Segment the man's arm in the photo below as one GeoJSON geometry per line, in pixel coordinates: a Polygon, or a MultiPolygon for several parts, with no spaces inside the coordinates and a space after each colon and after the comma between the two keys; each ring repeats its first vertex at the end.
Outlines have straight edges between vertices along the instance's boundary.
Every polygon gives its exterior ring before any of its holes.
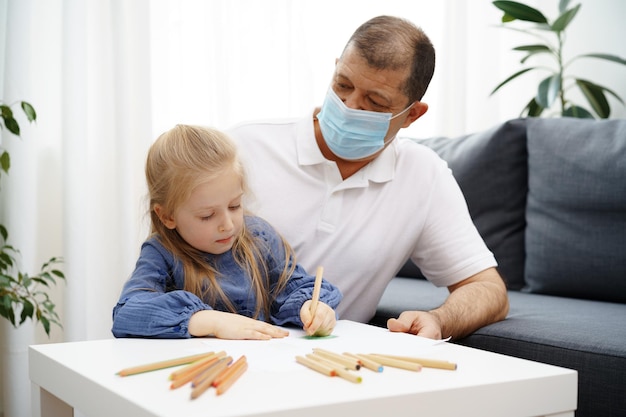
{"type": "Polygon", "coordinates": [[[464,337],[484,326],[504,319],[508,313],[509,309],[508,297],[505,284],[495,268],[489,268],[458,283],[448,287],[450,294],[444,303],[439,307],[428,312],[420,311],[405,311],[396,319],[390,319],[387,324],[390,331],[405,332],[435,339],[448,338],[459,339],[464,337]]]}

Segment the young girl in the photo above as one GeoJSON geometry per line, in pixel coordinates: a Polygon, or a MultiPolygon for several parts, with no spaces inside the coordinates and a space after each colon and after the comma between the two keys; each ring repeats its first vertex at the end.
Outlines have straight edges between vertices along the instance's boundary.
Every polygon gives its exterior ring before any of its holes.
{"type": "Polygon", "coordinates": [[[331,333],[336,321],[335,308],[342,298],[341,291],[323,279],[318,306],[313,317],[309,310],[315,279],[296,263],[292,249],[270,225],[260,218],[245,214],[242,201],[246,188],[246,179],[234,144],[225,134],[215,130],[194,126],[179,125],[160,136],[149,150],[146,166],[146,175],[150,200],[152,235],[143,245],[133,274],[125,284],[118,302],[113,311],[113,333],[115,337],[187,338],[194,336],[211,336],[230,339],[267,339],[285,336],[289,333],[275,325],[300,325],[308,334],[327,335],[331,333]]]}

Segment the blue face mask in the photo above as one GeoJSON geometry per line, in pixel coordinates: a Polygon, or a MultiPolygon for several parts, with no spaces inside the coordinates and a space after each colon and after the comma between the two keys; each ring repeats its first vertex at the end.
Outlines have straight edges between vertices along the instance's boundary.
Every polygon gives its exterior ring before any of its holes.
{"type": "Polygon", "coordinates": [[[339,157],[346,160],[360,160],[373,155],[385,147],[385,139],[391,120],[407,111],[411,106],[392,117],[392,113],[386,113],[348,108],[330,87],[326,98],[317,117],[322,134],[330,150],[339,157]]]}

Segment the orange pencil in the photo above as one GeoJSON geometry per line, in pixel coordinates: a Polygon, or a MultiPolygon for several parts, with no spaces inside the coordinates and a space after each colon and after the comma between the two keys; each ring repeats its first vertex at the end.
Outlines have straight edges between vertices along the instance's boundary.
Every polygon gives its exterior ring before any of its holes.
{"type": "Polygon", "coordinates": [[[200,374],[211,367],[218,362],[220,358],[215,356],[207,360],[203,360],[201,364],[185,373],[181,374],[176,378],[172,382],[170,389],[175,389],[180,387],[186,384],[191,381],[200,374]]]}
{"type": "Polygon", "coordinates": [[[216,390],[217,395],[220,395],[227,391],[242,374],[247,370],[248,366],[247,362],[245,361],[240,365],[230,374],[217,385],[216,390]]]}
{"type": "Polygon", "coordinates": [[[182,368],[171,373],[169,377],[170,380],[175,380],[186,375],[191,372],[193,372],[199,368],[203,368],[205,364],[215,358],[220,358],[226,356],[226,353],[223,350],[217,353],[213,353],[206,357],[192,363],[182,368]]]}
{"type": "Polygon", "coordinates": [[[247,362],[245,355],[242,355],[238,360],[234,362],[231,366],[224,370],[217,376],[213,382],[213,386],[216,387],[225,380],[229,378],[231,375],[237,371],[237,369],[247,362]]]}
{"type": "Polygon", "coordinates": [[[194,381],[196,384],[193,389],[191,393],[191,399],[197,398],[209,388],[211,387],[216,377],[223,372],[224,368],[225,370],[232,359],[229,355],[228,357],[220,359],[217,364],[205,372],[200,376],[198,382],[194,381]]]}

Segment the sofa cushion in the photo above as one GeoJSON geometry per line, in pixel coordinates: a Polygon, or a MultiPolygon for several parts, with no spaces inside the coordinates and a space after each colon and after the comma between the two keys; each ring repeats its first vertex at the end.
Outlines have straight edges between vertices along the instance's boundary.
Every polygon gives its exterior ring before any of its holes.
{"type": "Polygon", "coordinates": [[[484,327],[468,337],[456,342],[467,346],[578,370],[578,402],[577,417],[611,416],[626,415],[626,398],[623,394],[626,381],[626,330],[622,320],[626,315],[626,305],[622,304],[509,291],[510,311],[506,320],[484,327]]]}
{"type": "Polygon", "coordinates": [[[626,302],[626,120],[555,119],[528,119],[528,153],[529,183],[526,238],[525,291],[564,296],[620,302],[626,302]]]}
{"type": "Polygon", "coordinates": [[[441,137],[416,140],[437,152],[448,164],[466,199],[470,214],[479,232],[498,261],[498,268],[509,289],[521,289],[524,283],[524,238],[527,179],[526,125],[525,119],[517,119],[496,126],[485,131],[456,138],[441,137]]]}

